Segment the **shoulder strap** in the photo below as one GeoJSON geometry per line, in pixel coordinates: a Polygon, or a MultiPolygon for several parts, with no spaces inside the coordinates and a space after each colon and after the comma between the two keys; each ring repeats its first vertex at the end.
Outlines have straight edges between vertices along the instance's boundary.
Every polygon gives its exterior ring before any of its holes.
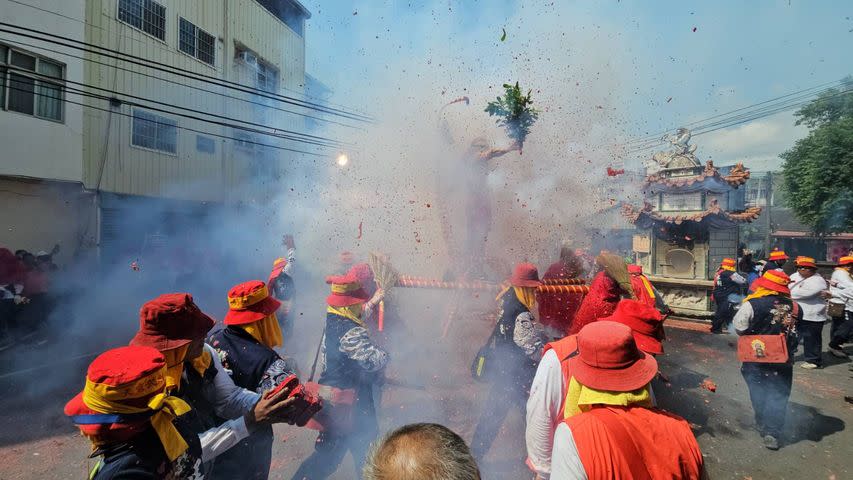
{"type": "Polygon", "coordinates": [[[599,407],[591,409],[588,413],[592,414],[605,425],[607,432],[614,437],[617,444],[623,446],[624,450],[624,457],[632,476],[636,480],[653,480],[645,464],[644,460],[632,436],[625,425],[609,407],[599,407]]]}

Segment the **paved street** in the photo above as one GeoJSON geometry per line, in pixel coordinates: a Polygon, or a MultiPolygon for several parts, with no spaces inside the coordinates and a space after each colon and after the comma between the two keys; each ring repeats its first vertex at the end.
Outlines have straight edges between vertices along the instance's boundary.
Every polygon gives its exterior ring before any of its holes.
{"type": "MultiPolygon", "coordinates": [[[[693,425],[713,479],[844,479],[853,476],[853,459],[850,454],[853,435],[847,425],[853,422],[853,407],[842,399],[852,391],[848,364],[826,356],[829,364],[824,370],[810,371],[796,368],[783,448],[775,453],[762,448],[758,434],[752,430],[752,413],[734,352],[735,338],[727,335],[717,336],[670,327],[661,366],[671,382],[654,384],[660,405],[683,416],[693,425]],[[715,393],[699,387],[707,377],[718,385],[715,393]]],[[[0,401],[3,428],[0,432],[0,479],[83,479],[92,461],[86,458],[90,448],[62,415],[62,406],[81,382],[86,359],[63,363],[47,371],[39,370],[28,376],[0,377],[4,394],[0,401]],[[62,373],[66,381],[43,389],[40,384],[62,373]]],[[[427,385],[427,392],[390,387],[384,393],[380,413],[382,430],[413,421],[433,421],[445,423],[470,440],[481,402],[487,401],[485,386],[470,383],[466,374],[468,353],[454,355],[445,342],[426,342],[419,351],[397,352],[395,358],[412,358],[397,371],[404,371],[427,385]]],[[[521,415],[511,413],[482,467],[485,479],[528,478],[521,461],[524,449],[521,415]]],[[[311,450],[315,433],[286,426],[277,427],[271,479],[287,479],[311,450]]],[[[334,479],[352,478],[351,462],[348,456],[334,479]]],[[[475,324],[461,339],[481,332],[483,324],[475,324]]],[[[476,350],[478,342],[470,341],[465,348],[476,350]]]]}

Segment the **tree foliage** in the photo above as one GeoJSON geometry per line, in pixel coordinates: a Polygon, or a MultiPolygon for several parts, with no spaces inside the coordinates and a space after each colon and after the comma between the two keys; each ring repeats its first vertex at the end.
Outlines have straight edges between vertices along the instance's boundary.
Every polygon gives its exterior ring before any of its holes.
{"type": "Polygon", "coordinates": [[[524,95],[517,81],[515,85],[503,84],[505,92],[503,97],[497,97],[495,101],[489,102],[485,110],[489,115],[498,117],[495,122],[500,126],[505,128],[509,137],[521,147],[529,132],[530,128],[538,118],[539,112],[532,106],[531,91],[524,95]]]}
{"type": "Polygon", "coordinates": [[[808,136],[797,141],[794,147],[780,155],[783,160],[784,190],[787,197],[787,204],[799,221],[821,234],[853,231],[853,77],[847,77],[839,89],[832,89],[822,94],[815,100],[796,112],[797,123],[808,126],[810,131],[808,136]]]}

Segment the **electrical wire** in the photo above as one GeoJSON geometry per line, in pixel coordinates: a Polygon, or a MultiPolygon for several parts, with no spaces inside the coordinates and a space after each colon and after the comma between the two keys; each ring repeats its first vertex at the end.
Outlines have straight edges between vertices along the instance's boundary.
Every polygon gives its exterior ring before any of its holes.
{"type": "MultiPolygon", "coordinates": [[[[824,92],[832,89],[832,86],[840,86],[844,84],[844,79],[829,82],[793,92],[757,103],[726,112],[689,123],[683,125],[683,127],[688,127],[700,124],[746,110],[759,106],[778,101],[792,96],[796,96],[812,90],[823,89],[824,92]]],[[[649,135],[625,142],[625,146],[634,143],[643,143],[644,141],[657,140],[662,136],[672,131],[672,129],[649,135]]],[[[814,92],[809,95],[818,95],[822,92],[814,92]]]]}
{"type": "MultiPolygon", "coordinates": [[[[773,106],[772,108],[765,107],[759,111],[746,114],[742,114],[730,119],[701,126],[697,129],[691,132],[692,136],[698,136],[722,129],[729,128],[770,116],[808,104],[814,101],[814,98],[803,99],[796,102],[773,106]]],[[[625,153],[635,153],[653,148],[664,141],[659,139],[658,141],[632,148],[625,153]]],[[[853,88],[841,91],[835,91],[838,93],[818,98],[834,98],[838,96],[849,94],[853,92],[853,88]]]]}
{"type": "Polygon", "coordinates": [[[177,67],[172,66],[115,50],[62,36],[40,31],[3,22],[0,22],[0,26],[9,27],[49,37],[45,38],[0,27],[0,32],[12,34],[67,47],[110,58],[115,58],[133,64],[189,79],[222,87],[241,92],[290,104],[311,110],[369,123],[374,122],[373,118],[362,114],[350,112],[287,96],[273,93],[227,80],[177,67]],[[55,38],[83,46],[70,45],[51,38],[55,38]]]}
{"type": "Polygon", "coordinates": [[[1,41],[11,45],[19,46],[23,46],[73,58],[115,69],[117,71],[123,71],[144,77],[165,82],[171,84],[182,87],[186,87],[197,91],[204,92],[245,103],[308,118],[319,121],[338,125],[349,128],[360,130],[365,130],[361,127],[341,122],[330,119],[314,116],[304,113],[289,110],[225,93],[184,84],[177,81],[122,67],[110,64],[93,59],[56,50],[47,48],[35,44],[2,38],[0,38],[1,41]]]}
{"type": "MultiPolygon", "coordinates": [[[[323,137],[314,136],[268,126],[261,124],[233,118],[213,113],[196,110],[124,93],[68,80],[64,82],[70,83],[107,92],[116,95],[120,95],[153,103],[226,120],[235,121],[249,125],[284,132],[289,134],[272,133],[253,128],[249,128],[229,123],[219,122],[187,114],[183,114],[169,110],[124,100],[119,98],[96,94],[84,90],[63,86],[63,90],[89,98],[94,98],[109,101],[115,99],[132,106],[167,114],[250,132],[323,147],[334,148],[352,145],[347,143],[337,141],[323,137]],[[291,134],[302,135],[312,138],[305,139],[291,134]]],[[[52,81],[57,81],[56,78],[11,65],[3,67],[11,71],[24,72],[34,77],[42,78],[52,81]]]]}
{"type": "MultiPolygon", "coordinates": [[[[200,134],[238,142],[242,144],[250,144],[258,146],[320,157],[328,157],[328,155],[300,150],[238,138],[197,129],[154,120],[145,119],[144,122],[157,125],[163,125],[178,129],[192,132],[200,134]]],[[[88,108],[131,118],[136,118],[131,114],[117,111],[114,109],[103,108],[79,102],[77,102],[64,98],[63,102],[88,108]]],[[[39,96],[48,97],[54,99],[58,99],[55,96],[41,93],[32,90],[17,88],[11,85],[6,85],[7,89],[39,96]]]]}

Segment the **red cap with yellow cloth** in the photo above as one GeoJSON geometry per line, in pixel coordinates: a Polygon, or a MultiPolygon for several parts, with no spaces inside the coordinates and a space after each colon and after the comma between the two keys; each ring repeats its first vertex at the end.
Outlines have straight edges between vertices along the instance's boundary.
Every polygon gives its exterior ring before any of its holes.
{"type": "Polygon", "coordinates": [[[368,301],[370,297],[362,287],[354,273],[349,273],[345,275],[337,275],[326,277],[326,283],[331,285],[331,293],[327,297],[327,305],[334,307],[345,307],[358,304],[362,304],[368,301]]]}
{"type": "Polygon", "coordinates": [[[769,290],[787,295],[790,295],[790,291],[788,287],[790,280],[789,276],[783,272],[778,270],[771,270],[766,272],[759,278],[753,282],[753,287],[762,287],[769,290]]]}
{"type": "Polygon", "coordinates": [[[110,350],[98,356],[89,366],[84,389],[66,404],[64,412],[92,442],[95,448],[127,440],[150,427],[154,429],[162,444],[169,460],[173,461],[188,449],[188,445],[172,423],[173,419],[190,411],[191,407],[178,397],[169,396],[166,392],[166,362],[162,354],[154,348],[143,346],[128,346],[110,350]]]}
{"type": "Polygon", "coordinates": [[[273,264],[273,268],[270,274],[268,279],[267,284],[271,284],[274,280],[280,276],[288,264],[287,259],[283,257],[280,257],[275,260],[273,264]]]}
{"type": "Polygon", "coordinates": [[[641,265],[632,264],[628,264],[630,265],[627,265],[627,269],[628,273],[636,275],[642,274],[643,273],[643,269],[641,265]]]}
{"type": "Polygon", "coordinates": [[[817,268],[817,266],[814,258],[805,256],[798,256],[795,261],[797,267],[817,268]]]}
{"type": "Polygon", "coordinates": [[[770,253],[769,258],[770,261],[788,260],[789,258],[785,252],[781,250],[775,250],[770,253]]]}
{"type": "Polygon", "coordinates": [[[844,266],[853,265],[853,256],[843,256],[839,258],[838,262],[838,266],[844,266]]]}
{"type": "Polygon", "coordinates": [[[161,295],[154,299],[144,304],[140,310],[140,329],[130,342],[130,345],[152,347],[160,351],[170,350],[186,345],[195,340],[202,339],[213,326],[215,322],[200,310],[189,293],[170,293],[161,295]]]}
{"type": "Polygon", "coordinates": [[[256,322],[275,313],[277,309],[281,306],[281,302],[270,296],[267,285],[258,279],[235,285],[228,293],[229,310],[224,319],[225,325],[242,325],[256,322]]]}
{"type": "Polygon", "coordinates": [[[524,262],[517,264],[510,279],[510,284],[514,287],[539,287],[541,284],[536,266],[531,263],[524,262]]]}

